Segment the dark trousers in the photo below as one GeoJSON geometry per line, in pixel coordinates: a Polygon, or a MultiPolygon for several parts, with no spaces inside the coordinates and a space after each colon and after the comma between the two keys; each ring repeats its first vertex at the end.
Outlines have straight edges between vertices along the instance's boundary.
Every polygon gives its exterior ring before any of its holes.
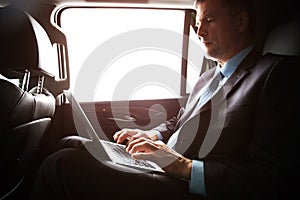
{"type": "Polygon", "coordinates": [[[49,199],[57,200],[61,199],[66,200],[70,199],[74,200],[111,199],[121,198],[130,199],[184,199],[199,199],[199,197],[188,193],[189,185],[188,181],[175,177],[168,176],[164,174],[147,172],[147,173],[126,167],[120,166],[108,161],[100,161],[94,158],[88,151],[71,148],[65,148],[51,155],[43,162],[36,179],[32,197],[34,200],[49,199]]]}

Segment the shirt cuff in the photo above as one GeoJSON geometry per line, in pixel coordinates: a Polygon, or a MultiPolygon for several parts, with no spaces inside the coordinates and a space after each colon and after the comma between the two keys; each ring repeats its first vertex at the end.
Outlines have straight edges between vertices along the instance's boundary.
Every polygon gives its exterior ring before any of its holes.
{"type": "Polygon", "coordinates": [[[189,189],[190,193],[204,195],[202,196],[206,196],[206,191],[204,177],[204,163],[201,161],[197,160],[193,160],[192,163],[192,167],[191,178],[189,186],[189,189]]]}
{"type": "Polygon", "coordinates": [[[152,131],[156,132],[158,140],[162,141],[163,140],[163,136],[162,135],[158,130],[153,129],[150,131],[152,131]]]}

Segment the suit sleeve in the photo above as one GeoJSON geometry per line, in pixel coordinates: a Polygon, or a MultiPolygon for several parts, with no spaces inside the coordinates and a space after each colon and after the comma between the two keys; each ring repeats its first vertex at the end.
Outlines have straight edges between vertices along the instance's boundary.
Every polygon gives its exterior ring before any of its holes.
{"type": "Polygon", "coordinates": [[[207,71],[203,74],[201,76],[195,85],[187,101],[185,108],[181,108],[176,116],[154,128],[153,129],[158,131],[161,133],[164,142],[167,142],[168,140],[175,131],[179,128],[181,121],[180,121],[182,117],[185,113],[186,112],[188,113],[192,103],[191,103],[197,95],[201,89],[209,79],[213,76],[215,69],[215,67],[207,71]]]}
{"type": "Polygon", "coordinates": [[[178,113],[177,116],[173,117],[167,121],[166,121],[158,126],[152,129],[158,131],[159,131],[163,138],[161,139],[165,142],[169,141],[168,140],[174,132],[178,129],[177,125],[179,121],[180,118],[184,112],[184,108],[181,108],[178,113]]]}

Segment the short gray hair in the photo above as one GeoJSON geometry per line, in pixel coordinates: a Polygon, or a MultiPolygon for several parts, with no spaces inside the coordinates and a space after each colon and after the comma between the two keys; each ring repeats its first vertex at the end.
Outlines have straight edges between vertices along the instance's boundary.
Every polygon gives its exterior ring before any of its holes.
{"type": "MultiPolygon", "coordinates": [[[[252,15],[253,9],[253,0],[220,0],[221,3],[229,9],[232,14],[236,14],[242,11],[246,11],[247,12],[251,15],[252,15]]],[[[210,0],[195,0],[195,4],[202,3],[210,0]]]]}

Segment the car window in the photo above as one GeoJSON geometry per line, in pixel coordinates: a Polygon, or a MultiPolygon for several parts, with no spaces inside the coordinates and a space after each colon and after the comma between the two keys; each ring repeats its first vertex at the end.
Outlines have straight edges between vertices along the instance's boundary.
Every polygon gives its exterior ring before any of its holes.
{"type": "MultiPolygon", "coordinates": [[[[199,75],[199,68],[203,60],[204,53],[197,51],[197,58],[191,62],[187,62],[187,70],[183,64],[184,48],[190,48],[194,49],[198,45],[192,45],[188,46],[184,41],[185,28],[191,29],[185,26],[185,17],[186,11],[182,9],[127,8],[101,7],[69,7],[61,10],[59,24],[67,37],[70,71],[70,89],[77,97],[79,101],[108,101],[131,100],[179,98],[183,95],[181,87],[185,85],[185,94],[189,92],[199,75]],[[182,76],[183,69],[188,74],[182,76]]],[[[187,31],[194,35],[188,39],[190,43],[197,42],[197,37],[194,31],[187,31]]]]}

